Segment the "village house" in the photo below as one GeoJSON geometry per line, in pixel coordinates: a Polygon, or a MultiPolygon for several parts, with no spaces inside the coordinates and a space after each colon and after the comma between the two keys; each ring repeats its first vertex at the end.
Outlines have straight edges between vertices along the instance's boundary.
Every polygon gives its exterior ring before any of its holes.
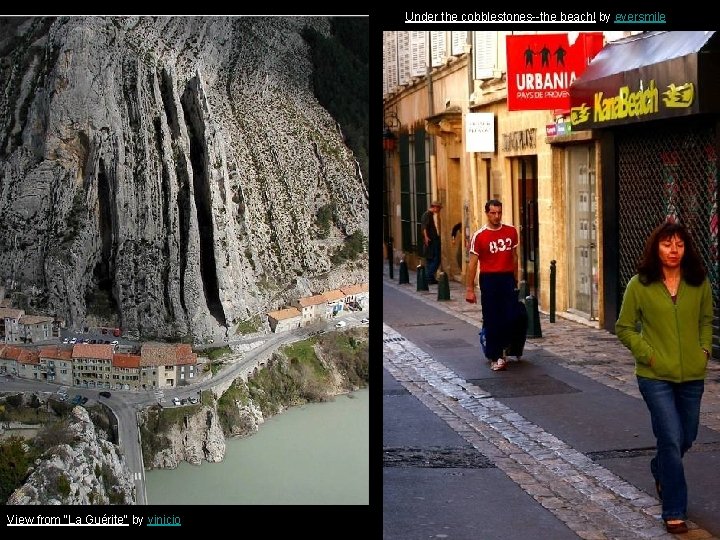
{"type": "Polygon", "coordinates": [[[19,328],[19,338],[22,343],[34,343],[41,342],[53,339],[53,325],[54,319],[51,317],[47,317],[31,315],[24,315],[19,318],[18,324],[19,328]]]}
{"type": "Polygon", "coordinates": [[[113,346],[104,344],[76,344],[73,348],[72,359],[73,357],[73,377],[75,386],[82,386],[88,388],[110,388],[111,384],[112,359],[113,355],[113,346]]]}
{"type": "Polygon", "coordinates": [[[368,309],[369,305],[369,292],[368,283],[363,283],[354,285],[346,287],[340,289],[344,297],[346,305],[349,306],[357,305],[358,309],[363,310],[368,309]]]}
{"type": "Polygon", "coordinates": [[[294,328],[299,328],[301,324],[301,313],[297,308],[293,307],[283,309],[269,312],[267,315],[269,324],[272,331],[276,333],[287,331],[294,328]]]}
{"type": "Polygon", "coordinates": [[[132,389],[137,391],[140,387],[140,374],[141,356],[136,354],[126,353],[115,353],[112,358],[112,387],[119,390],[122,389],[127,390],[132,389]]]}
{"type": "Polygon", "coordinates": [[[72,357],[73,351],[72,347],[48,346],[39,348],[39,358],[41,369],[44,373],[47,381],[65,385],[73,385],[73,359],[72,357]]]}
{"type": "Polygon", "coordinates": [[[301,311],[301,326],[306,326],[317,320],[327,319],[329,316],[327,305],[328,300],[323,294],[319,294],[308,297],[304,297],[297,300],[295,306],[301,311]]]}
{"type": "Polygon", "coordinates": [[[140,381],[142,389],[151,388],[170,388],[191,382],[197,375],[197,355],[193,353],[190,345],[186,344],[145,343],[141,346],[140,375],[140,381]]]}
{"type": "Polygon", "coordinates": [[[331,317],[335,317],[343,312],[345,303],[345,296],[340,289],[334,289],[336,290],[327,291],[323,293],[327,300],[327,309],[331,317]]]}
{"type": "Polygon", "coordinates": [[[0,344],[0,373],[5,374],[18,375],[17,364],[17,359],[22,349],[19,347],[0,344]]]}
{"type": "Polygon", "coordinates": [[[19,354],[17,354],[17,366],[18,376],[27,379],[40,380],[44,378],[44,374],[41,369],[38,352],[36,350],[27,348],[19,348],[19,354]]]}
{"type": "Polygon", "coordinates": [[[6,307],[4,308],[0,308],[0,340],[8,344],[21,342],[20,337],[19,319],[26,313],[23,310],[6,307]]]}

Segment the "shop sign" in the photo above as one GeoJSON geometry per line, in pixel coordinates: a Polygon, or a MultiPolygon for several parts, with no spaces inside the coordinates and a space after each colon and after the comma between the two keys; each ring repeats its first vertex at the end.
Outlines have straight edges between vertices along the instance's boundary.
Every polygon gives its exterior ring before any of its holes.
{"type": "Polygon", "coordinates": [[[600,31],[589,33],[580,33],[574,44],[570,47],[567,34],[508,35],[506,39],[508,86],[508,110],[547,110],[568,108],[570,104],[570,85],[584,72],[587,65],[603,46],[603,35],[600,31]]]}
{"type": "Polygon", "coordinates": [[[465,116],[465,129],[466,152],[495,152],[495,117],[493,113],[467,113],[465,116]]]}
{"type": "Polygon", "coordinates": [[[505,152],[532,150],[536,148],[536,128],[530,128],[530,129],[515,131],[507,133],[502,135],[502,150],[505,152]]]}

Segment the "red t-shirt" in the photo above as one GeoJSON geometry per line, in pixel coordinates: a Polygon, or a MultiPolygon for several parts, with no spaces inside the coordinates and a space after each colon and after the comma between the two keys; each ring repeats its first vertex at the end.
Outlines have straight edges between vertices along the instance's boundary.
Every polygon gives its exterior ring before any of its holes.
{"type": "Polygon", "coordinates": [[[474,233],[470,243],[470,253],[476,254],[479,258],[480,270],[481,273],[495,272],[514,272],[513,255],[513,251],[518,245],[518,234],[516,228],[502,223],[500,228],[496,230],[490,229],[486,225],[474,233]]]}

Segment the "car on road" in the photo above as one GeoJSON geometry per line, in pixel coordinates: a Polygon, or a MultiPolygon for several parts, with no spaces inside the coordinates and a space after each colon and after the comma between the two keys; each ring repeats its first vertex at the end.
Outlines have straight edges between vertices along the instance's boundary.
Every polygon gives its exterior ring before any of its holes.
{"type": "Polygon", "coordinates": [[[181,400],[177,397],[174,397],[172,401],[173,405],[178,406],[181,404],[181,400]]]}
{"type": "Polygon", "coordinates": [[[102,391],[98,393],[100,396],[105,398],[109,398],[111,397],[111,393],[107,391],[102,391]]]}
{"type": "Polygon", "coordinates": [[[367,324],[369,323],[369,319],[368,318],[364,318],[360,320],[360,323],[363,324],[367,324]]]}
{"type": "Polygon", "coordinates": [[[334,325],[336,326],[334,327],[338,328],[342,328],[346,326],[348,324],[344,321],[340,321],[334,325]]]}
{"type": "Polygon", "coordinates": [[[188,400],[191,404],[197,404],[199,402],[198,398],[194,397],[189,397],[188,400]]]}

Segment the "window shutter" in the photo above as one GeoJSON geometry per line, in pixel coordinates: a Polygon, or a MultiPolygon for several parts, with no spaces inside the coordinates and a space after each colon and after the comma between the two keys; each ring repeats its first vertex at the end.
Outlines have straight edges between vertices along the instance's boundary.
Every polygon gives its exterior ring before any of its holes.
{"type": "Polygon", "coordinates": [[[431,45],[432,67],[442,66],[448,54],[447,39],[447,32],[441,31],[434,31],[430,33],[431,35],[431,45]]]}
{"type": "Polygon", "coordinates": [[[410,31],[410,77],[421,77],[427,73],[427,58],[428,54],[427,49],[427,32],[421,31],[410,31]]]}
{"type": "Polygon", "coordinates": [[[489,79],[495,77],[498,70],[497,61],[497,32],[473,32],[473,51],[474,79],[489,79]]]}
{"type": "Polygon", "coordinates": [[[465,51],[465,46],[467,42],[467,31],[457,32],[459,31],[451,31],[451,55],[456,56],[463,54],[465,51]]]}
{"type": "Polygon", "coordinates": [[[397,51],[398,73],[398,82],[400,86],[403,86],[409,84],[411,78],[410,71],[410,39],[409,32],[405,31],[397,31],[397,51]]]}
{"type": "Polygon", "coordinates": [[[398,62],[397,39],[397,32],[393,31],[387,31],[383,33],[383,58],[384,66],[383,73],[384,95],[394,92],[398,85],[398,62]]]}

